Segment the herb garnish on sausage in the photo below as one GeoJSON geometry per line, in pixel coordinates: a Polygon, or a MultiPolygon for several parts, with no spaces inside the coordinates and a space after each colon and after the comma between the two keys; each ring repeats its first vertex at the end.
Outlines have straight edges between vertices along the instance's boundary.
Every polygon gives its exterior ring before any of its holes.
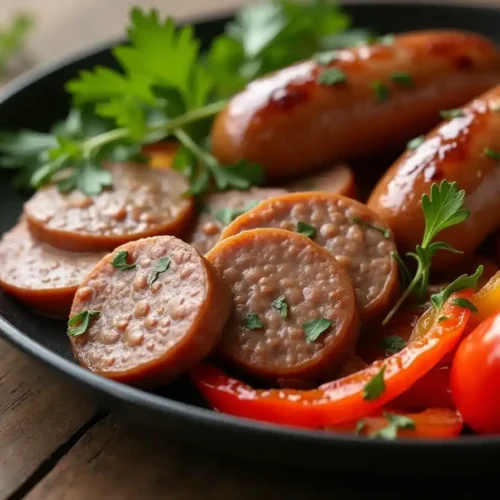
{"type": "Polygon", "coordinates": [[[316,236],[317,232],[316,228],[313,226],[301,221],[300,220],[297,224],[297,232],[312,239],[316,236]]]}
{"type": "Polygon", "coordinates": [[[353,217],[352,221],[356,224],[365,225],[365,226],[373,229],[379,232],[387,239],[391,237],[391,234],[390,229],[380,227],[369,222],[361,217],[353,217]]]}
{"type": "Polygon", "coordinates": [[[411,76],[408,72],[396,72],[391,75],[391,77],[392,81],[403,86],[408,87],[412,87],[414,84],[413,80],[411,76]]]}
{"type": "Polygon", "coordinates": [[[170,259],[167,257],[162,257],[155,262],[152,266],[152,271],[148,278],[148,285],[151,286],[158,278],[160,274],[168,270],[170,263],[170,259]]]}
{"type": "Polygon", "coordinates": [[[84,310],[69,319],[68,324],[68,328],[67,332],[68,336],[73,337],[79,336],[85,333],[89,327],[90,319],[100,315],[100,311],[90,310],[84,310]]]}
{"type": "Polygon", "coordinates": [[[264,328],[264,326],[261,321],[258,314],[256,313],[249,313],[244,319],[244,326],[249,329],[251,330],[255,330],[264,328]]]}
{"type": "Polygon", "coordinates": [[[288,304],[284,295],[281,295],[281,296],[274,300],[271,305],[275,309],[280,312],[281,317],[286,318],[287,318],[289,313],[288,304]]]}
{"type": "Polygon", "coordinates": [[[325,318],[320,318],[308,321],[302,325],[305,334],[309,342],[313,342],[317,340],[323,332],[324,333],[332,325],[331,321],[325,318]]]}
{"type": "Polygon", "coordinates": [[[387,354],[394,354],[402,350],[406,345],[406,341],[401,337],[397,335],[392,335],[385,337],[381,340],[380,344],[382,349],[384,349],[387,354]]]}
{"type": "Polygon", "coordinates": [[[111,264],[116,268],[122,270],[131,270],[136,268],[136,264],[128,264],[127,261],[129,255],[129,251],[119,251],[115,256],[111,264]]]}
{"type": "Polygon", "coordinates": [[[323,85],[331,86],[343,83],[345,83],[347,79],[346,74],[341,70],[337,68],[330,68],[325,70],[317,77],[316,82],[323,85]]]}
{"type": "Polygon", "coordinates": [[[465,116],[464,111],[460,108],[456,108],[458,109],[454,109],[444,110],[440,111],[440,116],[444,119],[454,118],[461,117],[465,116]]]}

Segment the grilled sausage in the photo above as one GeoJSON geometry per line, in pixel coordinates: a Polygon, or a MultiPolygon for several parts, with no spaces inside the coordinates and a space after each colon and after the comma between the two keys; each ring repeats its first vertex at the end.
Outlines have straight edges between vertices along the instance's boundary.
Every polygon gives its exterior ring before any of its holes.
{"type": "Polygon", "coordinates": [[[379,154],[389,148],[401,146],[412,137],[425,132],[438,123],[440,110],[461,105],[500,82],[500,53],[492,42],[478,35],[457,31],[420,31],[396,36],[392,44],[379,43],[338,51],[327,66],[311,60],[297,64],[250,83],[247,88],[233,98],[217,119],[212,130],[213,153],[223,162],[230,163],[245,159],[262,164],[270,177],[285,178],[292,174],[304,173],[324,163],[379,154]]]}
{"type": "Polygon", "coordinates": [[[422,194],[428,194],[433,183],[439,183],[444,179],[457,182],[459,188],[466,191],[464,206],[472,212],[469,219],[440,233],[439,240],[446,242],[465,253],[461,254],[439,251],[432,263],[434,269],[454,266],[458,261],[469,258],[488,235],[500,226],[500,164],[500,85],[473,100],[463,108],[455,118],[448,119],[428,134],[420,146],[403,154],[381,179],[369,198],[368,206],[386,220],[393,232],[400,251],[415,251],[415,246],[423,240],[424,218],[421,205],[422,194]]]}

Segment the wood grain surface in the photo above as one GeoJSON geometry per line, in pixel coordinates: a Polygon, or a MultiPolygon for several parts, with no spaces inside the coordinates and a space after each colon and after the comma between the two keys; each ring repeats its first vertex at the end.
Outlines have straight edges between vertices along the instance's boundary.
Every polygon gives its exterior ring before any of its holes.
{"type": "MultiPolygon", "coordinates": [[[[346,478],[340,483],[334,472],[320,481],[308,475],[276,468],[260,467],[214,456],[205,451],[180,448],[121,421],[112,415],[100,420],[95,405],[37,363],[0,340],[0,500],[22,498],[49,500],[139,499],[162,498],[173,500],[267,500],[285,498],[289,500],[314,498],[340,500],[368,497],[353,493],[346,478]]],[[[15,12],[26,11],[35,13],[36,29],[29,41],[28,48],[34,64],[42,64],[122,34],[131,4],[154,7],[178,17],[203,15],[215,11],[222,11],[243,4],[245,0],[0,0],[0,24],[15,12]]],[[[486,0],[476,3],[500,5],[500,0],[486,0]]],[[[396,493],[393,498],[409,498],[396,493]]]]}

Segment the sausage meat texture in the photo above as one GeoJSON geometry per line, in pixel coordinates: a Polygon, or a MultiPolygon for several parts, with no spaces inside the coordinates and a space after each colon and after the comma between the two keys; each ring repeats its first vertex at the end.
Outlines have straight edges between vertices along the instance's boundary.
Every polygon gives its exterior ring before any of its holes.
{"type": "Polygon", "coordinates": [[[235,96],[215,121],[212,132],[213,153],[223,162],[232,163],[245,159],[262,164],[270,178],[285,178],[292,174],[304,173],[329,162],[370,156],[401,146],[412,137],[425,132],[438,123],[440,110],[459,106],[500,82],[500,53],[492,42],[476,34],[444,30],[412,32],[394,37],[393,44],[381,43],[360,46],[336,52],[327,65],[310,60],[292,66],[250,83],[245,90],[235,96]]]}
{"type": "Polygon", "coordinates": [[[225,360],[249,374],[268,381],[312,381],[330,376],[349,350],[353,348],[358,338],[359,324],[354,291],[348,275],[331,254],[302,235],[279,229],[266,228],[245,231],[218,243],[206,256],[219,272],[233,292],[233,311],[223,331],[222,338],[217,350],[225,360]],[[313,321],[317,328],[326,321],[325,328],[312,337],[308,335],[305,324],[313,321]]]}
{"type": "Polygon", "coordinates": [[[246,230],[262,227],[274,227],[307,234],[315,243],[327,249],[346,270],[352,281],[356,294],[363,328],[375,322],[388,310],[394,301],[399,289],[398,265],[391,255],[397,250],[394,241],[384,222],[372,211],[358,201],[336,194],[321,192],[304,192],[287,194],[264,201],[232,222],[222,233],[221,240],[246,230]]]}
{"type": "Polygon", "coordinates": [[[444,179],[457,182],[459,189],[464,189],[466,193],[464,207],[471,211],[469,220],[440,232],[438,239],[446,242],[465,253],[459,254],[442,251],[437,253],[433,262],[434,269],[455,266],[458,261],[469,258],[490,233],[500,227],[500,88],[499,85],[463,107],[456,117],[446,120],[429,133],[419,147],[403,154],[381,179],[370,196],[368,207],[375,211],[389,224],[401,252],[414,251],[417,244],[421,243],[425,224],[421,203],[422,195],[428,194],[433,183],[439,183],[444,179]]]}
{"type": "Polygon", "coordinates": [[[82,282],[75,296],[70,316],[93,314],[88,321],[88,328],[78,336],[70,336],[75,357],[82,365],[99,374],[129,384],[147,386],[161,385],[184,373],[207,356],[219,340],[231,307],[231,293],[211,264],[189,245],[172,236],[159,236],[128,243],[102,259],[92,271],[82,282]],[[126,259],[127,267],[116,268],[112,263],[119,252],[128,252],[126,259]]]}

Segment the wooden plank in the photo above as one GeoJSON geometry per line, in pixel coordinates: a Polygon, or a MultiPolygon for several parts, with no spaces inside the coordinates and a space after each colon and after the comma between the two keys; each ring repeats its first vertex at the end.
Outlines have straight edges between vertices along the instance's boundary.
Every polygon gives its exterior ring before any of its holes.
{"type": "Polygon", "coordinates": [[[143,431],[139,432],[130,426],[119,422],[112,417],[108,417],[96,424],[37,486],[26,496],[26,500],[87,500],[91,498],[101,498],[127,500],[167,498],[171,500],[275,500],[279,498],[290,500],[302,500],[308,498],[335,500],[353,499],[357,497],[344,491],[342,486],[328,478],[321,482],[317,476],[311,478],[308,474],[296,473],[275,466],[259,467],[246,464],[234,459],[222,458],[197,450],[175,447],[165,441],[159,441],[156,435],[143,431]]]}
{"type": "Polygon", "coordinates": [[[96,411],[93,405],[75,393],[73,388],[61,383],[54,374],[0,340],[0,498],[5,498],[31,477],[40,466],[84,424],[90,420],[96,411]]]}

